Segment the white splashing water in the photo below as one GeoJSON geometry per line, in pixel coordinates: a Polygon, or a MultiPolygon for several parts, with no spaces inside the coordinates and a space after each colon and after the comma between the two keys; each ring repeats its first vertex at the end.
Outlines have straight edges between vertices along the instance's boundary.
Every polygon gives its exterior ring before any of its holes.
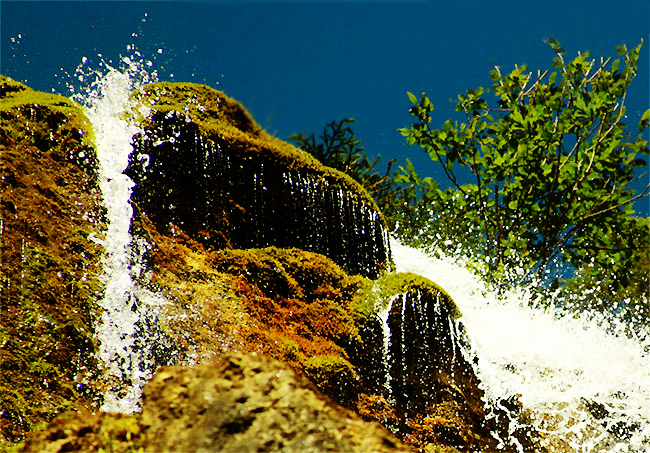
{"type": "Polygon", "coordinates": [[[98,304],[103,308],[102,319],[96,330],[100,343],[99,358],[104,365],[104,377],[110,389],[105,393],[102,409],[107,412],[133,413],[139,409],[143,385],[150,379],[152,366],[146,363],[146,354],[136,345],[137,325],[143,316],[142,306],[164,303],[162,298],[139,286],[136,279],[141,268],[140,258],[136,252],[130,230],[133,213],[130,200],[134,183],[125,173],[132,150],[131,139],[140,130],[123,118],[129,106],[129,96],[132,90],[143,84],[155,81],[155,72],[152,77],[142,67],[141,61],[123,57],[121,63],[124,69],[119,70],[102,61],[100,70],[88,70],[84,66],[89,61],[84,57],[77,71],[79,82],[89,83],[89,87],[74,94],[73,99],[85,106],[85,112],[93,126],[98,163],[99,183],[105,206],[107,228],[104,239],[92,238],[105,247],[103,262],[105,287],[103,299],[98,304]]]}
{"type": "Polygon", "coordinates": [[[398,272],[412,272],[422,275],[439,284],[451,295],[463,314],[462,320],[478,360],[477,372],[489,400],[493,402],[516,394],[543,437],[543,444],[552,451],[619,451],[650,452],[650,353],[650,338],[644,342],[607,332],[597,321],[584,318],[558,317],[546,311],[529,307],[527,294],[514,292],[500,299],[490,293],[476,276],[450,258],[438,259],[392,240],[391,247],[398,272]],[[598,420],[591,414],[586,405],[596,403],[609,414],[598,420]],[[629,432],[617,436],[609,432],[628,427],[629,432]]]}

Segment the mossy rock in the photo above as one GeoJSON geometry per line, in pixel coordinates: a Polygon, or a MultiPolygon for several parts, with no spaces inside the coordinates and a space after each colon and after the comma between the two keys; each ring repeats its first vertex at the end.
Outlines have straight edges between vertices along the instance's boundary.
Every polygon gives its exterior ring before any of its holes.
{"type": "Polygon", "coordinates": [[[66,451],[79,451],[120,452],[129,453],[142,452],[145,437],[138,415],[111,414],[96,412],[83,412],[67,412],[59,416],[44,429],[30,434],[20,451],[28,452],[53,453],[58,453],[66,451]]]}
{"type": "MultiPolygon", "coordinates": [[[[98,396],[95,380],[100,372],[94,355],[97,345],[93,334],[95,322],[100,310],[96,303],[104,286],[100,281],[102,248],[88,238],[104,229],[101,214],[101,198],[96,189],[93,175],[56,153],[67,148],[41,149],[26,139],[20,142],[14,137],[6,137],[0,148],[0,218],[2,222],[2,246],[0,250],[0,293],[3,309],[0,333],[2,370],[0,384],[0,441],[17,442],[35,426],[50,420],[60,412],[73,408],[92,407],[98,396]]],[[[5,117],[3,112],[3,133],[20,130],[15,124],[25,120],[21,115],[5,117]]],[[[13,94],[28,91],[19,85],[5,83],[5,87],[14,87],[13,94]]],[[[29,124],[36,131],[48,126],[29,124]]],[[[16,108],[29,112],[30,106],[16,108]]]]}
{"type": "Polygon", "coordinates": [[[83,112],[83,108],[68,98],[55,94],[36,91],[23,84],[0,74],[0,114],[2,118],[0,129],[0,140],[5,143],[12,141],[36,146],[40,151],[50,153],[55,160],[73,162],[88,174],[96,176],[96,154],[93,146],[94,136],[91,124],[83,112]]]}
{"type": "Polygon", "coordinates": [[[366,190],[347,175],[337,170],[323,165],[311,155],[265,132],[256,122],[242,104],[222,92],[205,85],[190,83],[180,83],[161,82],[143,86],[131,95],[137,106],[131,114],[147,132],[154,132],[160,117],[170,118],[181,117],[183,121],[195,124],[199,133],[209,143],[215,145],[223,140],[233,145],[243,144],[246,146],[238,146],[238,153],[242,159],[252,159],[267,158],[281,162],[288,170],[305,170],[329,179],[337,186],[349,192],[351,196],[359,197],[369,204],[376,206],[366,190]]]}
{"type": "Polygon", "coordinates": [[[358,385],[358,377],[352,364],[345,357],[330,355],[320,355],[322,356],[310,357],[305,359],[302,365],[304,371],[307,377],[323,392],[341,403],[347,407],[354,407],[357,401],[358,385]]]}
{"type": "MultiPolygon", "coordinates": [[[[368,401],[384,401],[389,415],[394,410],[395,418],[386,416],[387,426],[398,432],[406,442],[424,449],[429,432],[419,425],[413,425],[412,421],[427,417],[432,407],[449,402],[457,404],[472,421],[467,422],[471,433],[480,426],[473,423],[484,415],[481,399],[483,395],[471,364],[466,361],[463,348],[467,346],[459,309],[446,291],[425,277],[410,273],[394,273],[383,276],[375,281],[366,283],[355,299],[355,306],[364,307],[360,311],[368,314],[361,330],[362,348],[351,352],[351,362],[356,365],[368,401]]],[[[474,448],[480,444],[474,436],[458,437],[448,434],[447,438],[440,440],[461,448],[474,448]]],[[[367,404],[363,407],[377,419],[380,415],[367,408],[375,406],[367,404]]]]}
{"type": "Polygon", "coordinates": [[[389,273],[372,282],[367,283],[365,287],[355,298],[355,302],[360,306],[365,306],[367,311],[371,306],[374,312],[380,312],[385,310],[392,299],[401,295],[417,292],[424,296],[436,299],[450,315],[454,320],[460,318],[462,314],[449,294],[440,286],[425,277],[412,273],[389,273]]]}
{"type": "Polygon", "coordinates": [[[270,247],[261,249],[215,251],[209,254],[213,268],[219,272],[234,276],[233,287],[254,318],[262,321],[264,325],[249,332],[248,341],[259,346],[258,350],[291,365],[336,401],[348,407],[356,405],[358,378],[354,367],[347,358],[346,347],[360,341],[358,323],[359,317],[351,303],[354,296],[365,280],[358,276],[349,276],[330,259],[322,255],[297,249],[283,249],[270,247]]]}
{"type": "Polygon", "coordinates": [[[103,229],[102,210],[95,168],[95,152],[92,146],[92,129],[80,106],[61,96],[36,91],[5,76],[0,76],[0,209],[2,244],[0,251],[0,297],[3,309],[0,333],[2,370],[0,384],[0,442],[17,442],[29,431],[46,423],[62,411],[93,406],[99,396],[95,380],[100,372],[94,354],[97,345],[93,333],[99,309],[96,303],[103,287],[99,279],[103,249],[88,238],[103,229]]]}
{"type": "Polygon", "coordinates": [[[345,174],[320,164],[315,158],[291,145],[268,134],[260,128],[243,106],[221,92],[203,85],[180,83],[159,83],[148,85],[133,93],[134,107],[131,115],[144,131],[133,140],[135,149],[127,172],[136,183],[132,199],[157,227],[165,231],[172,223],[195,239],[210,247],[244,249],[274,246],[281,248],[298,248],[326,255],[351,274],[359,274],[373,278],[390,266],[390,253],[384,220],[376,205],[365,189],[345,174]]]}

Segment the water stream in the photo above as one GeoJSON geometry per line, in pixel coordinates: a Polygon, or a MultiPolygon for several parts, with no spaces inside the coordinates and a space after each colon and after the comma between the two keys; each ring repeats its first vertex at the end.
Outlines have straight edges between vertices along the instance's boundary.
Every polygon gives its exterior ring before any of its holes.
{"type": "Polygon", "coordinates": [[[423,252],[392,241],[391,246],[398,271],[420,274],[443,286],[459,307],[463,315],[462,320],[478,360],[477,372],[489,400],[494,401],[516,395],[544,438],[544,443],[554,451],[627,451],[650,452],[650,340],[643,342],[605,329],[598,319],[583,317],[559,317],[555,313],[529,307],[527,294],[514,292],[500,298],[486,290],[482,282],[465,268],[449,258],[434,259],[423,252]]]}
{"type": "Polygon", "coordinates": [[[151,307],[165,302],[162,296],[152,293],[137,283],[142,270],[141,253],[148,245],[134,241],[130,231],[133,213],[130,201],[134,183],[124,172],[129,162],[129,155],[133,152],[132,137],[140,130],[125,119],[124,113],[128,109],[130,93],[139,85],[153,81],[147,72],[142,70],[142,62],[123,57],[119,71],[103,61],[100,70],[90,70],[84,66],[88,60],[84,58],[77,72],[77,79],[89,86],[72,96],[74,100],[85,106],[85,113],[93,125],[98,163],[99,184],[104,202],[106,227],[103,236],[91,238],[105,247],[103,263],[105,289],[99,304],[103,310],[101,320],[95,329],[100,345],[98,356],[104,365],[104,375],[108,389],[105,393],[102,409],[107,412],[133,413],[140,408],[142,387],[151,377],[154,365],[150,363],[150,354],[140,340],[142,327],[152,316],[151,307]]]}

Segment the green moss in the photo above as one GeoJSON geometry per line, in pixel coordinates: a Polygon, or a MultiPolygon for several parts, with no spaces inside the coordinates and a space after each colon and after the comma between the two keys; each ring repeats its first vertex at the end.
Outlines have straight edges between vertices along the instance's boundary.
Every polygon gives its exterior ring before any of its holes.
{"type": "Polygon", "coordinates": [[[276,298],[299,298],[311,303],[317,300],[334,300],[338,301],[349,300],[364,279],[358,276],[349,276],[329,258],[319,254],[294,248],[288,249],[273,247],[258,249],[247,249],[221,250],[211,254],[214,268],[220,272],[243,276],[250,282],[254,282],[267,297],[276,298]]]}
{"type": "MultiPolygon", "coordinates": [[[[3,246],[0,250],[0,296],[2,308],[0,364],[0,441],[17,442],[34,427],[50,420],[60,412],[93,404],[96,394],[92,384],[98,372],[94,354],[96,343],[93,333],[94,320],[99,311],[95,301],[103,288],[100,280],[102,248],[88,239],[89,235],[101,229],[99,194],[93,190],[92,178],[76,165],[49,152],[45,152],[33,145],[8,138],[0,146],[0,192],[2,196],[0,212],[3,246]]],[[[17,84],[9,84],[16,96],[29,90],[17,84]]],[[[6,123],[3,115],[4,131],[16,123],[15,119],[6,123]]]]}
{"type": "Polygon", "coordinates": [[[51,153],[56,160],[68,160],[77,164],[89,174],[94,174],[96,165],[96,156],[93,146],[94,137],[91,124],[84,114],[82,107],[67,98],[54,94],[36,91],[5,76],[0,75],[0,114],[2,118],[0,129],[0,138],[3,142],[14,141],[26,144],[32,144],[42,151],[51,153]]]}
{"type": "Polygon", "coordinates": [[[311,357],[305,360],[302,364],[305,373],[324,393],[329,395],[348,406],[356,405],[357,395],[358,377],[353,367],[348,360],[340,356],[328,355],[320,355],[322,356],[311,357]]]}
{"type": "Polygon", "coordinates": [[[284,357],[284,361],[293,362],[298,360],[300,352],[299,345],[295,340],[287,338],[283,338],[279,340],[278,347],[280,351],[280,355],[284,357]]]}
{"type": "Polygon", "coordinates": [[[385,310],[388,304],[393,297],[400,295],[414,292],[418,292],[428,295],[446,305],[453,319],[457,319],[463,316],[451,297],[445,290],[435,283],[425,277],[412,273],[391,273],[385,275],[374,281],[368,281],[358,293],[353,302],[354,309],[361,319],[368,319],[371,314],[385,310]]]}
{"type": "Polygon", "coordinates": [[[263,324],[248,330],[247,342],[260,351],[291,365],[332,398],[349,407],[356,404],[358,388],[358,376],[346,353],[346,347],[360,341],[358,324],[349,304],[365,279],[358,276],[349,276],[329,258],[318,254],[297,249],[284,249],[269,247],[264,249],[226,250],[210,253],[210,259],[215,270],[234,276],[233,286],[253,317],[263,324]]]}
{"type": "Polygon", "coordinates": [[[131,199],[159,229],[166,229],[171,224],[176,225],[192,238],[212,248],[248,249],[273,245],[285,248],[295,247],[315,251],[331,258],[349,272],[373,278],[384,270],[390,259],[383,220],[377,206],[364,188],[346,175],[323,165],[310,155],[264,132],[240,103],[205,85],[181,83],[157,83],[144,86],[132,94],[133,106],[128,115],[144,132],[134,137],[134,151],[126,173],[137,183],[131,199]]]}
{"type": "Polygon", "coordinates": [[[19,451],[37,451],[45,453],[53,453],[67,451],[122,452],[127,453],[144,452],[143,446],[145,439],[144,430],[139,415],[110,414],[102,413],[90,413],[83,411],[79,413],[69,412],[59,415],[44,431],[32,433],[19,451]]]}
{"type": "Polygon", "coordinates": [[[257,159],[261,157],[280,162],[289,170],[307,170],[308,173],[324,179],[329,184],[343,188],[358,197],[379,212],[374,201],[363,187],[347,175],[329,167],[324,166],[309,154],[265,132],[240,103],[230,98],[222,92],[201,84],[160,82],[148,85],[133,93],[132,97],[137,103],[131,115],[147,130],[156,126],[151,119],[156,116],[169,118],[178,115],[196,124],[199,128],[201,135],[214,144],[224,142],[237,149],[243,159],[247,156],[257,159]]]}

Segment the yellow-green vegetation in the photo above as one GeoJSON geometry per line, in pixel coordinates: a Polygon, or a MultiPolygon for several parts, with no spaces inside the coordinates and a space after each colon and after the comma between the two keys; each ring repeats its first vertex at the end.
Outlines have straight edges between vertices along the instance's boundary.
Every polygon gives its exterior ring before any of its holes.
{"type": "Polygon", "coordinates": [[[243,159],[249,158],[253,159],[266,158],[281,164],[288,170],[307,170],[309,174],[316,175],[323,178],[329,183],[343,188],[377,210],[375,203],[364,188],[346,174],[334,169],[323,165],[309,154],[265,132],[242,105],[222,92],[205,85],[190,83],[159,82],[147,85],[131,94],[136,106],[131,115],[147,130],[155,126],[154,117],[163,117],[170,118],[177,115],[196,124],[199,128],[201,135],[214,144],[224,142],[237,148],[243,159]]]}
{"type": "Polygon", "coordinates": [[[273,245],[285,248],[295,247],[325,254],[349,272],[374,278],[388,266],[390,258],[383,219],[375,203],[364,188],[345,174],[323,165],[307,153],[264,132],[240,103],[229,98],[223,93],[203,85],[180,83],[158,83],[144,86],[132,94],[133,105],[129,115],[145,132],[134,137],[134,150],[127,173],[136,183],[132,199],[158,229],[175,224],[191,237],[212,248],[246,249],[273,245]]]}
{"type": "Polygon", "coordinates": [[[322,255],[297,249],[266,248],[209,251],[173,225],[174,234],[161,235],[143,215],[136,223],[138,233],[156,246],[149,257],[149,265],[153,271],[150,282],[162,291],[170,302],[160,318],[168,332],[172,332],[177,340],[180,361],[188,361],[195,353],[201,362],[235,347],[239,350],[261,352],[289,364],[327,394],[347,406],[354,406],[357,397],[358,375],[346,352],[347,347],[360,343],[360,320],[369,316],[371,310],[358,301],[353,304],[354,296],[367,279],[348,275],[330,259],[322,255]]]}
{"type": "Polygon", "coordinates": [[[350,304],[364,279],[358,276],[349,276],[327,257],[298,249],[282,249],[271,247],[262,249],[236,250],[224,250],[210,254],[214,269],[234,276],[238,292],[246,304],[249,312],[264,323],[264,327],[251,330],[249,340],[267,354],[289,363],[309,378],[323,391],[348,407],[356,402],[357,376],[354,366],[350,362],[345,348],[351,344],[360,342],[357,306],[350,304]]]}
{"type": "MultiPolygon", "coordinates": [[[[100,197],[94,189],[96,182],[77,165],[64,158],[69,148],[40,149],[30,140],[18,141],[20,137],[6,135],[21,130],[17,125],[24,117],[3,116],[3,140],[0,150],[0,298],[2,305],[0,328],[0,444],[19,441],[30,430],[66,410],[93,406],[96,394],[92,384],[98,370],[94,355],[96,340],[93,335],[94,320],[98,312],[96,300],[101,292],[101,247],[89,240],[89,236],[102,230],[100,215],[100,197]]],[[[36,108],[44,117],[59,118],[56,113],[48,114],[45,106],[36,108]]],[[[15,107],[24,112],[30,112],[30,107],[15,107]]]]}
{"type": "Polygon", "coordinates": [[[429,444],[437,445],[441,444],[454,445],[479,445],[481,441],[480,437],[475,433],[465,409],[455,401],[446,401],[431,407],[426,415],[420,414],[407,422],[412,431],[405,442],[419,451],[426,451],[429,444]]]}
{"type": "Polygon", "coordinates": [[[92,128],[81,107],[68,98],[54,94],[36,91],[23,84],[0,74],[0,113],[2,120],[0,127],[0,140],[4,143],[11,141],[33,145],[44,152],[49,152],[56,161],[72,161],[89,174],[94,174],[96,159],[92,144],[94,139],[92,128]]]}
{"type": "Polygon", "coordinates": [[[383,276],[374,281],[368,281],[356,297],[353,304],[360,313],[380,312],[385,310],[391,299],[397,296],[414,292],[418,292],[442,303],[445,304],[453,319],[457,319],[462,316],[460,311],[451,297],[445,290],[430,280],[422,276],[412,273],[390,273],[383,276]]]}
{"type": "Polygon", "coordinates": [[[32,434],[19,451],[38,451],[42,453],[56,453],[66,451],[92,451],[102,453],[143,453],[145,438],[142,428],[139,415],[92,413],[84,411],[79,413],[70,412],[57,417],[48,428],[47,431],[41,431],[32,434]]]}

